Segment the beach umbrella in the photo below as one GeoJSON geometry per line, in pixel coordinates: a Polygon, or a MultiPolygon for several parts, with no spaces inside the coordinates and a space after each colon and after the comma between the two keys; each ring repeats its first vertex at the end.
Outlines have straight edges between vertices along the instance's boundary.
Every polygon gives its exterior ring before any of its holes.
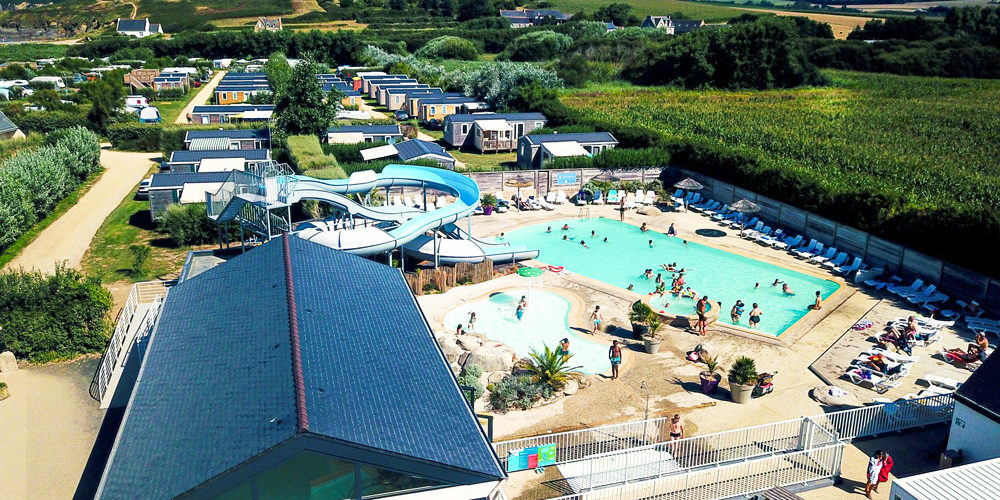
{"type": "Polygon", "coordinates": [[[517,196],[520,201],[520,189],[523,187],[529,187],[533,186],[533,181],[526,177],[519,175],[515,177],[507,180],[504,184],[508,186],[517,188],[517,196]]]}
{"type": "MultiPolygon", "coordinates": [[[[753,213],[760,211],[760,206],[744,198],[730,205],[730,209],[744,214],[753,213]]],[[[745,220],[745,216],[741,223],[741,237],[743,232],[745,220]]]]}
{"type": "MultiPolygon", "coordinates": [[[[698,190],[703,189],[704,186],[690,177],[688,177],[674,184],[674,187],[680,189],[687,191],[694,191],[698,190]]],[[[686,211],[686,203],[685,198],[682,198],[682,203],[686,211]]]]}

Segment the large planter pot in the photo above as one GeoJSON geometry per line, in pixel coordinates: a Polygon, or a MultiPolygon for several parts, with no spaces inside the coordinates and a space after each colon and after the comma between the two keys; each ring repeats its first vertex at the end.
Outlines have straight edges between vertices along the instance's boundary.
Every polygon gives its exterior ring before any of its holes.
{"type": "Polygon", "coordinates": [[[745,385],[729,382],[732,401],[741,404],[746,404],[751,400],[752,392],[755,386],[752,384],[745,385]]]}
{"type": "Polygon", "coordinates": [[[645,350],[648,354],[654,354],[658,353],[660,346],[660,339],[652,339],[647,337],[643,338],[645,350]]]}
{"type": "Polygon", "coordinates": [[[490,206],[485,206],[484,208],[483,206],[483,211],[484,215],[490,215],[493,213],[494,207],[490,206]]]}
{"type": "Polygon", "coordinates": [[[648,333],[649,329],[648,325],[642,324],[631,323],[632,330],[634,338],[638,340],[648,333]]]}
{"type": "Polygon", "coordinates": [[[715,393],[721,380],[721,375],[717,374],[709,374],[706,372],[702,372],[700,376],[701,388],[704,395],[711,395],[715,393]]]}

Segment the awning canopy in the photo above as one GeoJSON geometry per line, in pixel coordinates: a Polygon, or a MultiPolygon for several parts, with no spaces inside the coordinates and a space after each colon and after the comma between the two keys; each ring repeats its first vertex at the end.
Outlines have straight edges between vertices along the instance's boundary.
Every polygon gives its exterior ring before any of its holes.
{"type": "Polygon", "coordinates": [[[399,153],[394,145],[385,145],[362,150],[360,152],[364,160],[367,161],[395,156],[399,153]]]}
{"type": "Polygon", "coordinates": [[[237,170],[244,171],[246,162],[245,158],[207,158],[202,159],[197,170],[199,172],[223,172],[237,170]]]}
{"type": "Polygon", "coordinates": [[[249,120],[268,120],[272,118],[273,111],[269,110],[254,110],[241,113],[234,117],[249,120]]]}
{"type": "Polygon", "coordinates": [[[589,155],[589,152],[585,149],[576,141],[564,141],[560,142],[547,142],[542,144],[542,149],[546,151],[553,157],[561,157],[582,156],[589,155]]]}
{"type": "Polygon", "coordinates": [[[205,193],[216,193],[221,187],[223,183],[185,183],[182,188],[180,196],[179,203],[183,204],[206,203],[206,198],[205,193]]]}
{"type": "Polygon", "coordinates": [[[487,131],[507,131],[512,129],[506,120],[501,120],[495,119],[493,120],[479,120],[475,122],[478,127],[482,130],[487,131]]]}
{"type": "Polygon", "coordinates": [[[364,142],[364,134],[361,132],[328,132],[328,142],[332,144],[355,144],[364,142]]]}
{"type": "Polygon", "coordinates": [[[230,145],[229,139],[225,137],[207,137],[203,138],[196,138],[192,139],[187,150],[196,151],[228,150],[230,145]]]}

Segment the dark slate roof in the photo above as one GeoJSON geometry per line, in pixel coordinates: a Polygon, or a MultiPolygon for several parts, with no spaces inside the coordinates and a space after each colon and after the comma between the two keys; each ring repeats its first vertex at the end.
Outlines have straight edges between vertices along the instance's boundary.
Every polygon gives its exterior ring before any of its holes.
{"type": "Polygon", "coordinates": [[[153,175],[150,185],[150,189],[182,188],[185,183],[211,183],[224,182],[231,172],[194,172],[192,173],[158,173],[153,175]]]}
{"type": "Polygon", "coordinates": [[[452,104],[459,104],[473,102],[479,102],[477,99],[469,97],[434,96],[430,98],[421,98],[419,101],[419,105],[452,104]]]}
{"type": "Polygon", "coordinates": [[[364,134],[381,135],[402,135],[399,125],[346,125],[339,127],[333,127],[327,130],[330,132],[335,133],[339,132],[343,133],[352,132],[354,133],[359,132],[364,134]]]}
{"type": "Polygon", "coordinates": [[[445,118],[445,121],[460,122],[473,122],[479,120],[504,119],[509,121],[534,120],[548,120],[544,114],[535,112],[527,113],[488,113],[466,114],[451,115],[445,118]]]}
{"type": "Polygon", "coordinates": [[[189,141],[193,139],[202,138],[218,138],[241,139],[247,139],[268,140],[270,137],[269,129],[226,129],[222,130],[192,130],[187,132],[185,136],[185,141],[189,141]]]}
{"type": "Polygon", "coordinates": [[[249,72],[245,73],[227,73],[223,79],[223,80],[232,79],[267,79],[267,74],[263,72],[249,72]]]}
{"type": "Polygon", "coordinates": [[[181,494],[303,432],[464,471],[491,481],[506,477],[467,404],[413,296],[399,270],[295,237],[287,237],[287,257],[281,237],[178,284],[169,292],[101,483],[101,499],[166,498],[181,494]],[[293,361],[290,310],[294,310],[301,356],[293,361]],[[286,285],[285,258],[290,259],[294,303],[286,285]],[[300,406],[295,399],[298,388],[305,393],[300,406]]]}
{"type": "Polygon", "coordinates": [[[443,147],[436,143],[415,139],[395,144],[400,160],[407,161],[429,154],[447,158],[453,158],[443,147]]]}
{"type": "Polygon", "coordinates": [[[429,94],[443,94],[444,92],[440,88],[427,86],[403,86],[399,87],[388,87],[384,90],[389,94],[418,95],[429,94]]]}
{"type": "Polygon", "coordinates": [[[192,113],[212,114],[233,113],[240,113],[248,111],[274,111],[274,105],[249,105],[237,104],[235,105],[208,105],[196,106],[192,109],[192,113]]]}
{"type": "Polygon", "coordinates": [[[138,20],[128,19],[118,19],[117,26],[117,31],[143,31],[147,29],[147,19],[138,20]]]}
{"type": "Polygon", "coordinates": [[[170,158],[169,163],[194,163],[206,158],[243,158],[249,161],[266,160],[270,151],[266,149],[242,149],[240,150],[191,151],[187,150],[172,151],[170,158]]]}
{"type": "Polygon", "coordinates": [[[972,374],[967,380],[955,393],[955,399],[969,406],[1000,423],[1000,357],[994,351],[972,374]]]}
{"type": "Polygon", "coordinates": [[[5,133],[17,130],[19,127],[15,124],[0,110],[0,133],[5,133]]]}
{"type": "Polygon", "coordinates": [[[548,142],[556,142],[575,141],[581,143],[609,143],[607,142],[617,143],[617,140],[609,132],[592,132],[590,133],[578,133],[527,135],[523,137],[528,143],[533,145],[548,142]]]}
{"type": "Polygon", "coordinates": [[[690,32],[703,26],[705,21],[699,20],[673,20],[672,22],[674,26],[676,34],[680,34],[690,32]]]}

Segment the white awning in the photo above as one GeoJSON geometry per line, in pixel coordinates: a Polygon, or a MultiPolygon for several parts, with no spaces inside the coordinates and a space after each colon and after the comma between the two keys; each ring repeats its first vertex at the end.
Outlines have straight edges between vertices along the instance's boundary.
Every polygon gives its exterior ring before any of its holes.
{"type": "Polygon", "coordinates": [[[201,160],[198,170],[198,172],[221,172],[237,170],[244,171],[246,162],[245,158],[206,158],[201,160]]]}
{"type": "Polygon", "coordinates": [[[332,144],[355,144],[364,142],[364,134],[361,132],[328,132],[328,142],[332,144]]]}
{"type": "Polygon", "coordinates": [[[185,183],[182,188],[179,200],[180,204],[205,203],[206,199],[205,193],[216,193],[221,187],[223,183],[185,183]]]}
{"type": "Polygon", "coordinates": [[[339,110],[336,116],[336,120],[370,120],[371,116],[367,112],[360,110],[355,111],[349,110],[339,110]]]}
{"type": "Polygon", "coordinates": [[[399,153],[394,145],[385,145],[362,150],[360,152],[364,160],[367,161],[395,156],[399,153]]]}
{"type": "Polygon", "coordinates": [[[506,120],[498,119],[493,120],[479,120],[475,122],[477,126],[481,129],[485,131],[507,131],[512,129],[506,120]]]}
{"type": "Polygon", "coordinates": [[[547,142],[542,144],[541,148],[547,151],[552,157],[560,157],[583,156],[591,154],[576,141],[563,141],[561,142],[547,142]]]}
{"type": "Polygon", "coordinates": [[[205,151],[228,150],[230,147],[230,140],[225,137],[206,137],[202,138],[195,138],[191,140],[187,150],[194,151],[205,151]]]}
{"type": "Polygon", "coordinates": [[[273,111],[269,110],[254,110],[250,111],[246,111],[236,116],[243,119],[248,119],[268,120],[272,118],[273,111]]]}

